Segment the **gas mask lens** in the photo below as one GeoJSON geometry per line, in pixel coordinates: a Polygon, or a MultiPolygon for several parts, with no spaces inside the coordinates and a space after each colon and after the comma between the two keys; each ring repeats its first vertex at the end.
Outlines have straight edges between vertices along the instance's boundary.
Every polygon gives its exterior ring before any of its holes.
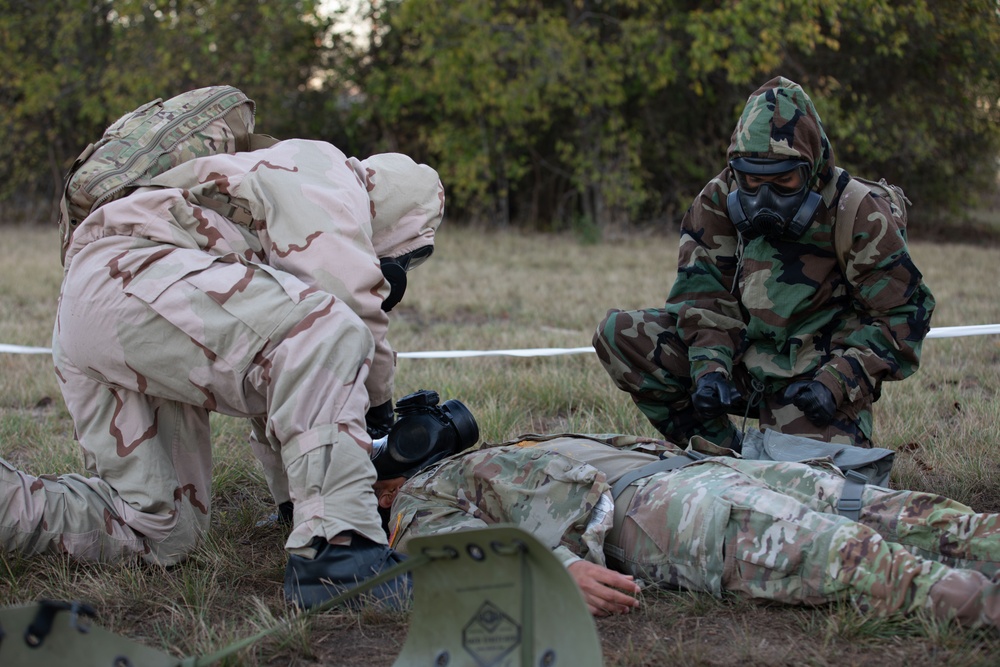
{"type": "Polygon", "coordinates": [[[738,168],[734,159],[733,172],[738,188],[746,194],[755,195],[761,186],[766,185],[770,186],[777,194],[785,196],[798,194],[805,189],[808,181],[808,166],[803,162],[784,161],[774,164],[772,168],[779,166],[786,167],[785,171],[743,171],[738,168]]]}
{"type": "Polygon", "coordinates": [[[428,245],[412,251],[394,259],[395,262],[401,265],[404,271],[408,272],[426,261],[433,253],[433,246],[428,245]]]}

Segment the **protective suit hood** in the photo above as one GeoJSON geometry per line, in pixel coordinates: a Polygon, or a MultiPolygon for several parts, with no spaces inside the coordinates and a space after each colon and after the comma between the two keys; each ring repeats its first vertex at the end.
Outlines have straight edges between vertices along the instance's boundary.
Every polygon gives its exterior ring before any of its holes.
{"type": "Polygon", "coordinates": [[[750,96],[734,131],[728,151],[728,160],[741,157],[750,158],[791,159],[804,160],[811,165],[808,187],[815,191],[821,190],[833,177],[835,163],[833,151],[813,102],[798,84],[784,77],[776,77],[763,85],[750,96]]]}
{"type": "Polygon", "coordinates": [[[435,233],[443,218],[445,197],[443,188],[437,172],[429,166],[416,163],[408,156],[397,153],[375,154],[363,160],[351,157],[349,161],[364,185],[369,196],[372,221],[372,243],[378,258],[396,258],[422,247],[433,246],[435,233]]]}

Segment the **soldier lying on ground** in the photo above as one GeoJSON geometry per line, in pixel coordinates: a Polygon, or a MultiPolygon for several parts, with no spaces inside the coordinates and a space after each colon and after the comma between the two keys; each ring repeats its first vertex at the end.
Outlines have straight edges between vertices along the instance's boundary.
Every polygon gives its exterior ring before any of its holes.
{"type": "Polygon", "coordinates": [[[680,452],[665,442],[630,436],[553,436],[549,439],[528,437],[518,443],[469,451],[406,478],[381,476],[374,486],[390,532],[390,545],[405,553],[410,538],[502,523],[515,523],[551,547],[579,585],[592,614],[625,613],[637,606],[638,580],[721,596],[723,591],[787,603],[813,605],[849,598],[859,609],[885,615],[925,613],[975,627],[1000,625],[1000,584],[993,580],[1000,566],[1000,515],[977,514],[962,504],[934,494],[865,486],[858,522],[836,513],[846,478],[829,462],[799,463],[746,460],[715,455],[670,472],[660,472],[634,480],[613,500],[609,489],[624,475],[657,459],[656,451],[680,452]]]}

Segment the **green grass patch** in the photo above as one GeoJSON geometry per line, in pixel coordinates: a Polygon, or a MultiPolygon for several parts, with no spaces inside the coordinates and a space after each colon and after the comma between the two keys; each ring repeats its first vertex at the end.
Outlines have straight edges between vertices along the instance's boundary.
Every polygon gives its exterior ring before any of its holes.
{"type": "MultiPolygon", "coordinates": [[[[52,555],[31,559],[0,554],[0,605],[22,604],[43,597],[86,600],[99,608],[102,625],[177,656],[211,652],[273,624],[288,623],[280,632],[241,652],[226,664],[256,665],[323,664],[392,665],[406,637],[406,615],[335,612],[305,621],[284,604],[281,591],[285,560],[281,527],[257,525],[274,507],[247,442],[249,425],[241,419],[214,416],[213,518],[210,535],[187,563],[167,570],[138,564],[90,566],[52,555]]],[[[405,300],[395,311],[390,337],[398,352],[589,346],[594,329],[609,307],[636,308],[662,304],[676,269],[676,234],[663,233],[596,243],[585,234],[555,235],[484,232],[445,225],[433,260],[413,273],[405,300]]],[[[728,597],[647,591],[640,610],[627,616],[598,621],[606,665],[812,665],[873,664],[904,667],[992,664],[1000,645],[996,632],[970,632],[925,620],[890,621],[861,616],[849,604],[813,609],[763,605],[728,597]]],[[[921,369],[909,381],[887,384],[875,411],[876,443],[898,450],[892,485],[944,493],[981,510],[1000,511],[1000,400],[1000,337],[927,339],[921,369]]],[[[484,441],[499,442],[527,432],[611,432],[655,434],[625,395],[614,388],[592,353],[538,358],[398,359],[396,397],[421,388],[466,402],[478,419],[484,441]]],[[[49,358],[0,354],[0,456],[33,473],[86,472],[49,358]]],[[[6,227],[0,251],[0,343],[48,347],[61,278],[57,234],[51,227],[6,227]]],[[[932,327],[1000,323],[995,248],[912,242],[913,254],[938,300],[932,327]]]]}

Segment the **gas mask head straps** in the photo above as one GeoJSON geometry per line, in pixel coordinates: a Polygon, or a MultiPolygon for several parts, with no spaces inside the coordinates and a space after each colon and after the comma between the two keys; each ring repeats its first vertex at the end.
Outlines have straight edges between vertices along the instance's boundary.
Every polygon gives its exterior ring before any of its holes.
{"type": "Polygon", "coordinates": [[[383,301],[381,307],[383,311],[388,312],[401,301],[405,293],[407,282],[407,272],[427,260],[433,252],[433,246],[427,245],[394,258],[380,258],[380,265],[383,276],[390,283],[390,293],[383,301]]]}

